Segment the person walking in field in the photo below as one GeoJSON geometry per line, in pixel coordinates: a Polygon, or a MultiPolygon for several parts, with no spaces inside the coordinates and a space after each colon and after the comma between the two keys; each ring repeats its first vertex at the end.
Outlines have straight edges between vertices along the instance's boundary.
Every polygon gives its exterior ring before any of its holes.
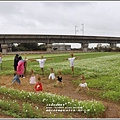
{"type": "Polygon", "coordinates": [[[71,55],[71,58],[63,59],[65,60],[69,60],[70,62],[70,66],[72,70],[72,74],[74,75],[74,59],[75,61],[76,57],[74,57],[73,53],[69,54],[71,55]]]}
{"type": "Polygon", "coordinates": [[[19,54],[16,54],[14,58],[14,77],[16,74],[17,68],[19,60],[19,54]]]}
{"type": "Polygon", "coordinates": [[[81,75],[81,82],[75,91],[76,92],[87,89],[88,91],[89,89],[86,82],[84,75],[81,75]]]}
{"type": "Polygon", "coordinates": [[[0,51],[0,59],[1,71],[2,69],[2,53],[0,51]]]}
{"type": "Polygon", "coordinates": [[[24,73],[25,65],[24,67],[25,61],[25,59],[24,61],[20,55],[18,64],[17,69],[17,73],[20,77],[24,78],[24,73]]]}

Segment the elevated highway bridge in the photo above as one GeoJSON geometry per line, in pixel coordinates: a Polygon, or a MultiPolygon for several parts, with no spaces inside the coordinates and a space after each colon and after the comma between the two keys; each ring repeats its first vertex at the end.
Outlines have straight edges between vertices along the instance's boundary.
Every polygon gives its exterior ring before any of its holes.
{"type": "Polygon", "coordinates": [[[100,36],[88,36],[82,35],[84,36],[80,35],[50,35],[34,34],[0,34],[0,41],[2,52],[2,53],[6,53],[7,52],[7,48],[9,44],[18,43],[45,43],[48,51],[52,50],[51,49],[52,44],[55,43],[80,43],[82,48],[83,48],[84,51],[88,51],[87,50],[89,43],[106,43],[110,44],[111,47],[116,47],[117,44],[120,43],[120,37],[116,37],[100,36]]]}

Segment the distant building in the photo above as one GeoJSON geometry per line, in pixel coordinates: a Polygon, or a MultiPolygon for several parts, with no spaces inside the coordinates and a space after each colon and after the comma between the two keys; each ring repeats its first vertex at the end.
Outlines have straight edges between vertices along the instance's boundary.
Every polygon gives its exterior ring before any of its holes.
{"type": "Polygon", "coordinates": [[[56,45],[52,45],[52,50],[64,51],[65,50],[71,50],[71,45],[59,44],[54,44],[56,45]]]}

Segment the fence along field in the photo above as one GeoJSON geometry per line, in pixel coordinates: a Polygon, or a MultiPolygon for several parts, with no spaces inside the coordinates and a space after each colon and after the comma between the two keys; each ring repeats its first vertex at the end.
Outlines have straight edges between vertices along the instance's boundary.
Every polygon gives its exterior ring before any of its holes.
{"type": "MultiPolygon", "coordinates": [[[[92,96],[97,97],[98,97],[103,100],[107,100],[112,101],[119,103],[120,99],[120,93],[119,95],[120,89],[120,83],[119,85],[120,79],[120,74],[119,76],[120,70],[120,64],[119,60],[120,58],[120,54],[111,52],[112,53],[104,53],[100,52],[102,53],[74,53],[75,57],[80,57],[80,60],[75,59],[75,75],[71,77],[77,76],[81,76],[79,75],[84,74],[86,78],[88,85],[90,89],[94,89],[94,91],[90,91],[85,94],[92,96]]],[[[48,76],[50,67],[52,66],[55,70],[56,71],[60,69],[62,70],[64,75],[66,75],[66,76],[71,74],[71,70],[69,66],[69,62],[67,61],[63,61],[64,58],[67,58],[71,56],[68,54],[44,54],[45,59],[46,58],[53,58],[53,60],[47,61],[46,60],[45,69],[45,75],[48,76]]],[[[91,107],[91,101],[78,101],[77,102],[73,100],[73,101],[78,105],[74,106],[70,99],[65,97],[65,101],[67,99],[67,102],[71,103],[71,106],[68,107],[75,107],[85,106],[81,113],[81,117],[86,117],[84,116],[91,117],[97,117],[105,111],[105,107],[103,104],[96,101],[92,101],[94,103],[92,103],[94,107],[91,107]],[[80,104],[79,103],[82,103],[82,105],[80,104]]],[[[4,55],[3,57],[2,70],[0,71],[0,75],[3,76],[5,75],[9,77],[9,75],[13,75],[13,62],[14,56],[12,55],[4,55]]],[[[24,110],[21,110],[25,107],[21,108],[19,107],[14,109],[20,109],[20,110],[22,114],[18,115],[19,116],[15,115],[15,112],[7,107],[8,109],[7,109],[3,107],[1,110],[4,114],[8,114],[14,117],[64,117],[64,115],[61,116],[62,112],[58,116],[54,114],[52,116],[52,112],[51,111],[51,116],[47,115],[45,115],[46,113],[45,111],[39,115],[36,113],[35,115],[29,116],[26,115],[24,110]],[[11,110],[12,111],[14,112],[12,114],[11,110]]],[[[4,89],[1,85],[1,91],[2,91],[6,90],[5,94],[1,92],[0,93],[1,97],[6,99],[3,99],[4,102],[7,99],[3,96],[7,96],[8,103],[9,102],[16,100],[15,95],[18,95],[18,91],[15,90],[13,91],[17,93],[14,93],[14,97],[10,97],[13,96],[8,92],[12,90],[5,88],[4,89]]],[[[59,96],[51,94],[52,98],[54,95],[54,100],[52,100],[52,103],[50,97],[49,99],[44,95],[43,94],[42,102],[48,100],[47,102],[43,104],[44,107],[49,104],[55,104],[59,101],[60,102],[64,97],[63,98],[59,98],[59,96]]],[[[37,62],[28,62],[28,66],[27,68],[28,72],[32,67],[37,74],[41,71],[37,62]]],[[[33,93],[26,93],[25,91],[24,95],[28,95],[23,97],[26,100],[21,102],[27,104],[24,102],[29,101],[28,103],[32,103],[28,100],[32,99],[33,104],[35,99],[33,93]],[[28,94],[32,94],[31,98],[26,97],[31,95],[28,94]]],[[[29,58],[38,58],[42,55],[40,54],[33,55],[31,54],[26,56],[29,58]]],[[[80,80],[79,78],[75,80],[73,80],[73,85],[78,86],[80,80]]],[[[19,93],[19,98],[20,100],[20,96],[22,97],[19,93]]],[[[15,106],[19,106],[19,103],[15,106]]],[[[76,114],[72,112],[71,112],[71,114],[76,114]]],[[[44,94],[49,94],[50,93],[46,93],[44,94]]],[[[36,109],[32,109],[34,110],[36,111],[36,109]]],[[[4,106],[5,104],[1,105],[4,106]]],[[[69,117],[69,116],[70,115],[66,116],[69,117]]],[[[64,103],[63,101],[62,104],[64,103]]]]}

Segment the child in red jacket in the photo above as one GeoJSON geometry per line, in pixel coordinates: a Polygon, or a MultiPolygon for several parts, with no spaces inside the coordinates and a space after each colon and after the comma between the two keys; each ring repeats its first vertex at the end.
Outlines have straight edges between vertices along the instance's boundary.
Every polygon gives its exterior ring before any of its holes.
{"type": "Polygon", "coordinates": [[[37,78],[38,81],[35,86],[35,91],[37,92],[42,91],[42,87],[41,78],[39,74],[37,78]]]}

